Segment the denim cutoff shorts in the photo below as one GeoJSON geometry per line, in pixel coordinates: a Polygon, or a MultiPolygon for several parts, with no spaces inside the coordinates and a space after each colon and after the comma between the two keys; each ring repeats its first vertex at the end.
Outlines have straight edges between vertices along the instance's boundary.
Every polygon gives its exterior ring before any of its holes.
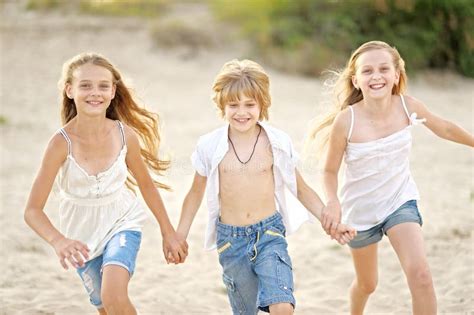
{"type": "Polygon", "coordinates": [[[295,306],[292,265],[287,249],[287,243],[285,238],[286,230],[283,224],[281,215],[277,212],[271,216],[255,224],[246,226],[237,226],[227,225],[220,222],[217,225],[217,248],[220,263],[223,268],[223,281],[226,287],[233,314],[255,315],[260,310],[269,312],[269,305],[280,303],[290,303],[295,306]]]}
{"type": "Polygon", "coordinates": [[[361,248],[377,242],[381,240],[384,234],[387,235],[387,231],[392,227],[398,224],[409,222],[414,222],[422,225],[423,221],[418,209],[416,200],[410,200],[405,203],[401,206],[395,211],[391,214],[381,223],[367,230],[361,231],[357,231],[356,237],[351,241],[347,244],[352,248],[361,248]]]}
{"type": "Polygon", "coordinates": [[[105,247],[103,253],[99,256],[89,261],[82,267],[76,269],[90,298],[91,304],[98,308],[103,308],[101,297],[102,271],[105,266],[110,265],[117,265],[126,269],[129,273],[131,278],[135,269],[135,264],[137,255],[141,241],[141,232],[128,230],[119,232],[112,237],[105,247]]]}

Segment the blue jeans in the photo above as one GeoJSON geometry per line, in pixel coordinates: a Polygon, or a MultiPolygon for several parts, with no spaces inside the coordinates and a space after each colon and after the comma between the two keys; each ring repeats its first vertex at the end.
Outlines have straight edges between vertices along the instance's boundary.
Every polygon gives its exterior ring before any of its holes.
{"type": "Polygon", "coordinates": [[[418,210],[416,200],[410,200],[405,203],[401,206],[395,211],[391,214],[381,223],[367,230],[363,231],[358,231],[356,237],[351,241],[347,244],[352,248],[361,248],[377,242],[381,240],[384,234],[386,235],[388,230],[395,225],[407,222],[412,222],[419,223],[421,226],[423,223],[422,218],[418,210]]]}
{"type": "Polygon", "coordinates": [[[276,212],[275,214],[255,224],[243,227],[227,225],[219,222],[217,226],[217,245],[220,263],[223,268],[223,281],[226,286],[229,299],[234,314],[256,314],[258,309],[269,312],[269,306],[278,303],[290,303],[295,306],[292,266],[287,250],[287,243],[285,237],[286,231],[280,214],[276,212]]]}
{"type": "Polygon", "coordinates": [[[103,254],[89,261],[82,267],[76,269],[83,282],[85,288],[90,298],[91,304],[98,308],[103,308],[101,297],[102,271],[106,265],[117,265],[126,269],[129,273],[131,278],[134,271],[137,254],[141,243],[141,232],[135,231],[121,231],[114,235],[111,240],[106,244],[103,254]]]}

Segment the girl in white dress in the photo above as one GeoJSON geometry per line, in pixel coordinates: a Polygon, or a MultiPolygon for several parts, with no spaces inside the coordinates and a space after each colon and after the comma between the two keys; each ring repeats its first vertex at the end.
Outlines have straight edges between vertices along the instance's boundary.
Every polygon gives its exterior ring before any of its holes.
{"type": "Polygon", "coordinates": [[[473,147],[474,137],[461,127],[430,112],[424,104],[415,98],[404,95],[407,81],[403,60],[396,49],[383,42],[371,41],[360,46],[352,55],[344,71],[340,73],[334,89],[335,95],[334,109],[315,126],[312,135],[328,145],[324,169],[324,187],[328,200],[322,215],[322,225],[328,234],[334,235],[342,216],[342,222],[357,229],[357,236],[349,243],[356,274],[350,290],[351,304],[351,314],[362,314],[369,295],[375,290],[377,283],[377,244],[385,234],[390,240],[405,273],[412,297],[413,314],[435,314],[437,305],[432,279],[425,253],[421,229],[422,219],[417,207],[418,191],[409,169],[409,155],[412,141],[411,128],[422,123],[439,137],[473,147]],[[343,157],[345,164],[344,180],[338,197],[338,174],[343,157]]]}
{"type": "Polygon", "coordinates": [[[135,267],[135,262],[141,239],[141,229],[146,218],[146,214],[131,189],[137,185],[143,197],[159,224],[163,238],[163,253],[168,263],[183,263],[187,253],[187,243],[178,238],[168,216],[157,188],[168,188],[150,175],[150,170],[157,175],[167,167],[167,162],[156,158],[160,139],[158,131],[158,116],[139,106],[124,83],[118,70],[104,57],[94,53],[84,53],[74,57],[64,64],[60,85],[62,96],[62,116],[63,126],[49,141],[42,163],[33,185],[25,211],[25,220],[32,229],[53,247],[63,268],[68,269],[68,264],[77,269],[92,303],[101,314],[137,314],[128,296],[128,284],[135,267]],[[56,229],[43,211],[55,178],[60,190],[60,228],[56,229]]]}

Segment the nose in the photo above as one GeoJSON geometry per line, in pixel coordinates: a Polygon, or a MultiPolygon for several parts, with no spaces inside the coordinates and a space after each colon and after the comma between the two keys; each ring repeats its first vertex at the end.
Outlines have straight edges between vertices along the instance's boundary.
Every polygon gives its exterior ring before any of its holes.
{"type": "Polygon", "coordinates": [[[373,75],[373,76],[374,79],[378,79],[382,77],[380,72],[379,71],[375,71],[373,75]]]}
{"type": "Polygon", "coordinates": [[[100,95],[99,87],[93,87],[91,91],[91,95],[96,96],[100,95]]]}

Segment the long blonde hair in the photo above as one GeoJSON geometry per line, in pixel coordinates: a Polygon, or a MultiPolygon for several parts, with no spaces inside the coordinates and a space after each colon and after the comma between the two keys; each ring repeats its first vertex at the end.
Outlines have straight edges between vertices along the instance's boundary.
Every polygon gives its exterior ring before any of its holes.
{"type": "Polygon", "coordinates": [[[400,74],[398,84],[393,85],[392,94],[396,96],[405,92],[407,83],[407,77],[405,69],[405,63],[396,48],[391,46],[384,42],[380,41],[370,41],[363,44],[353,52],[345,68],[341,71],[331,71],[335,77],[335,84],[331,84],[332,96],[332,109],[324,116],[315,123],[309,135],[309,140],[312,141],[319,135],[317,141],[319,144],[319,151],[322,151],[327,145],[329,138],[330,129],[337,115],[351,104],[355,104],[363,99],[362,92],[353,86],[352,79],[356,72],[356,63],[360,55],[368,51],[379,49],[384,49],[392,55],[393,62],[395,69],[400,74]]]}
{"type": "Polygon", "coordinates": [[[241,94],[243,94],[254,99],[259,103],[261,110],[259,120],[269,119],[268,109],[271,105],[271,97],[269,91],[269,77],[261,66],[255,62],[250,60],[240,60],[234,59],[224,64],[224,65],[216,77],[213,86],[213,93],[212,98],[219,110],[222,117],[224,116],[224,109],[226,104],[231,101],[238,101],[241,94]]]}
{"type": "MultiPolygon", "coordinates": [[[[74,100],[69,98],[66,93],[66,85],[72,83],[73,73],[78,67],[88,63],[103,67],[111,72],[113,77],[113,83],[116,87],[115,97],[112,100],[106,112],[106,117],[113,120],[120,120],[130,127],[139,135],[140,143],[140,152],[148,168],[156,175],[162,175],[162,172],[169,167],[169,161],[157,159],[160,142],[159,125],[159,115],[149,111],[142,107],[135,101],[129,88],[125,85],[119,72],[106,58],[96,53],[81,53],[64,63],[61,80],[59,82],[59,87],[61,91],[61,117],[63,125],[67,123],[77,115],[77,112],[74,100]]],[[[131,175],[127,177],[127,186],[131,188],[138,185],[131,175]]],[[[153,178],[154,184],[160,188],[169,189],[170,187],[153,178]]]]}

